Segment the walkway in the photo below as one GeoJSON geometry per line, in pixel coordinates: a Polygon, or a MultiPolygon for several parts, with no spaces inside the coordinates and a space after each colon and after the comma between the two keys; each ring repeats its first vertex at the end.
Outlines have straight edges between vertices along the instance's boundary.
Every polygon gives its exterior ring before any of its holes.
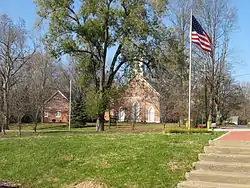
{"type": "Polygon", "coordinates": [[[232,131],[228,133],[227,134],[220,138],[220,140],[237,141],[250,141],[250,131],[232,131]]]}
{"type": "Polygon", "coordinates": [[[186,173],[186,180],[178,184],[177,188],[250,188],[250,131],[240,131],[238,130],[229,132],[224,135],[216,140],[210,141],[208,146],[204,146],[204,153],[199,154],[199,161],[193,164],[194,168],[191,172],[186,173]]]}

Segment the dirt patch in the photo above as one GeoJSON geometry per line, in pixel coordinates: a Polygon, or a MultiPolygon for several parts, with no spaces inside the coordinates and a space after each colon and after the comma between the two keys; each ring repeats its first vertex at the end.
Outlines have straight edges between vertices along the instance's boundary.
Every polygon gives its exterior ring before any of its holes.
{"type": "Polygon", "coordinates": [[[73,161],[74,157],[74,155],[70,154],[71,155],[66,155],[60,156],[60,159],[66,161],[73,161]]]}
{"type": "Polygon", "coordinates": [[[1,180],[0,181],[0,188],[22,188],[21,184],[14,183],[9,181],[1,180]]]}
{"type": "Polygon", "coordinates": [[[170,161],[167,165],[169,170],[173,171],[183,168],[183,163],[175,161],[170,161]]]}
{"type": "Polygon", "coordinates": [[[58,182],[60,180],[57,178],[48,178],[47,181],[52,182],[58,182]]]}
{"type": "Polygon", "coordinates": [[[72,184],[74,185],[67,186],[67,188],[108,188],[107,185],[103,184],[105,183],[100,183],[93,181],[83,181],[85,182],[78,183],[72,184]]]}

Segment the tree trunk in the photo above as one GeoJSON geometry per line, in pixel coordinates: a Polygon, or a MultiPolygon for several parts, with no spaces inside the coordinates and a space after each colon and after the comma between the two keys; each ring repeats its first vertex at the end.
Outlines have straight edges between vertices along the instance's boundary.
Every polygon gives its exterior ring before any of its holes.
{"type": "Polygon", "coordinates": [[[3,122],[4,124],[3,119],[3,114],[4,113],[0,112],[0,122],[1,126],[0,124],[1,128],[0,126],[0,132],[3,132],[3,122]]]}
{"type": "Polygon", "coordinates": [[[215,100],[215,104],[216,116],[216,121],[217,125],[221,125],[221,115],[219,107],[219,105],[215,100]]]}
{"type": "Polygon", "coordinates": [[[183,124],[184,120],[183,121],[183,117],[182,114],[179,118],[178,124],[180,128],[183,124]]]}
{"type": "Polygon", "coordinates": [[[96,125],[96,131],[104,131],[104,113],[100,114],[99,114],[97,118],[96,125]]]}
{"type": "Polygon", "coordinates": [[[1,113],[1,117],[0,121],[1,125],[0,132],[3,132],[4,127],[4,123],[3,118],[1,113]]]}
{"type": "Polygon", "coordinates": [[[41,119],[41,123],[44,123],[44,108],[42,107],[41,113],[42,111],[41,119]]]}
{"type": "Polygon", "coordinates": [[[21,127],[22,129],[21,124],[21,119],[22,118],[18,117],[18,122],[19,134],[20,138],[21,136],[21,127]]]}
{"type": "Polygon", "coordinates": [[[4,116],[3,129],[3,133],[6,134],[5,130],[8,128],[8,94],[7,87],[7,83],[4,83],[3,86],[3,108],[4,116]]]}
{"type": "Polygon", "coordinates": [[[134,120],[132,123],[132,130],[135,130],[135,126],[136,122],[134,120]]]}
{"type": "Polygon", "coordinates": [[[206,128],[208,126],[208,122],[207,124],[209,116],[208,111],[208,103],[207,88],[207,77],[205,72],[205,83],[204,88],[205,86],[204,90],[205,90],[204,96],[205,108],[205,122],[206,128]]]}
{"type": "Polygon", "coordinates": [[[111,127],[111,116],[110,107],[110,103],[109,105],[109,130],[111,127]]]}
{"type": "Polygon", "coordinates": [[[19,135],[21,138],[21,125],[20,121],[18,125],[19,129],[19,135]]]}
{"type": "Polygon", "coordinates": [[[37,121],[39,113],[39,110],[37,110],[35,117],[35,124],[34,131],[36,134],[37,130],[38,121],[37,121]]]}

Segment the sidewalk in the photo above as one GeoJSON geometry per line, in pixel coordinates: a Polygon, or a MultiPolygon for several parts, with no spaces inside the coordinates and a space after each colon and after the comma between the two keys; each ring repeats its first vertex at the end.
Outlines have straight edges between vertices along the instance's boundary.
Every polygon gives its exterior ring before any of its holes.
{"type": "Polygon", "coordinates": [[[245,131],[239,130],[232,130],[218,140],[229,141],[250,141],[250,129],[247,130],[243,130],[245,131]]]}

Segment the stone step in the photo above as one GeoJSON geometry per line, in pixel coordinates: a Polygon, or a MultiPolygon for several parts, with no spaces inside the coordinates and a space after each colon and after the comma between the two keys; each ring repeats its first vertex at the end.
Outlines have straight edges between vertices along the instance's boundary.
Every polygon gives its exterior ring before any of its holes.
{"type": "Polygon", "coordinates": [[[195,171],[193,171],[186,173],[186,178],[187,180],[196,181],[201,181],[217,183],[221,183],[238,184],[245,184],[250,186],[250,174],[244,173],[227,172],[215,171],[193,170],[195,171]]]}
{"type": "Polygon", "coordinates": [[[227,162],[219,162],[203,161],[200,161],[193,163],[193,165],[196,170],[205,170],[214,171],[231,172],[241,172],[250,173],[250,165],[249,163],[245,163],[227,162]]]}
{"type": "Polygon", "coordinates": [[[184,181],[180,183],[177,186],[177,188],[249,188],[249,185],[239,184],[233,184],[217,183],[208,182],[198,181],[184,181]]]}
{"type": "Polygon", "coordinates": [[[209,161],[213,162],[211,161],[222,162],[231,162],[246,163],[250,163],[250,156],[248,155],[241,155],[229,154],[225,154],[209,153],[202,153],[200,154],[199,155],[199,160],[204,161],[209,161]]]}
{"type": "Polygon", "coordinates": [[[248,141],[231,141],[215,140],[210,140],[209,143],[210,146],[220,146],[235,147],[245,147],[250,148],[250,142],[248,141]]]}
{"type": "Polygon", "coordinates": [[[235,154],[250,155],[250,147],[234,147],[230,146],[232,147],[226,146],[205,146],[204,148],[204,152],[207,153],[212,153],[231,154],[235,154]]]}

